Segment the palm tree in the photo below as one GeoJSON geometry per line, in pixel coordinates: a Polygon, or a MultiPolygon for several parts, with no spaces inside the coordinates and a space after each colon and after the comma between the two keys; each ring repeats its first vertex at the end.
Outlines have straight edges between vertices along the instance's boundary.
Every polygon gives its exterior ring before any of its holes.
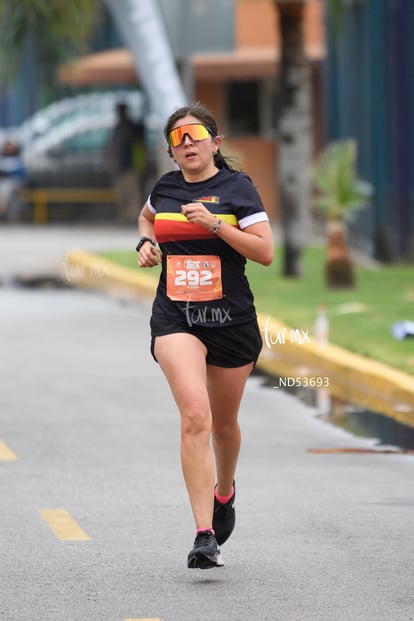
{"type": "Polygon", "coordinates": [[[278,11],[281,36],[280,90],[281,96],[281,108],[278,131],[279,136],[278,147],[278,176],[284,252],[283,271],[284,276],[297,277],[301,276],[301,255],[309,236],[310,211],[309,207],[310,185],[310,168],[312,149],[312,131],[310,70],[304,50],[303,37],[303,25],[306,0],[274,0],[278,11]]]}
{"type": "Polygon", "coordinates": [[[372,194],[372,190],[369,184],[358,179],[356,171],[357,149],[357,143],[353,138],[332,143],[323,151],[315,165],[313,173],[313,181],[318,192],[313,205],[325,214],[327,225],[327,257],[325,267],[326,284],[330,288],[354,287],[354,271],[346,236],[346,222],[348,214],[353,210],[365,205],[372,194]]]}

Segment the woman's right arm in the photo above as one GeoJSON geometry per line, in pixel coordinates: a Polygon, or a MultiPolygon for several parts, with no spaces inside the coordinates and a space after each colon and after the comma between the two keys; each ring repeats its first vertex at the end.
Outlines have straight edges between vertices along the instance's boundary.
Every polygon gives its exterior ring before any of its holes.
{"type": "MultiPolygon", "coordinates": [[[[139,267],[152,267],[161,263],[161,253],[159,249],[148,241],[143,244],[138,254],[137,261],[139,267]]],[[[138,220],[140,237],[144,236],[154,240],[154,222],[155,216],[146,203],[141,211],[138,220]]]]}

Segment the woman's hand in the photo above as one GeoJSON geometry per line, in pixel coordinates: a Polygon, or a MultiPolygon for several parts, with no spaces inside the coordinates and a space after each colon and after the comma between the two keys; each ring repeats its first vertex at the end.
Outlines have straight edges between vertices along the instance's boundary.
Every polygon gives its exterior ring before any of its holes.
{"type": "Polygon", "coordinates": [[[210,230],[217,221],[216,217],[212,215],[210,211],[200,202],[193,203],[189,203],[181,206],[182,213],[186,218],[189,222],[197,224],[209,230],[210,230]]]}
{"type": "Polygon", "coordinates": [[[137,258],[137,262],[139,267],[153,267],[161,263],[162,257],[160,250],[148,241],[146,241],[142,246],[138,254],[137,258]]]}
{"type": "MultiPolygon", "coordinates": [[[[246,258],[264,265],[271,265],[274,255],[274,247],[272,231],[268,220],[247,226],[243,231],[236,227],[229,225],[224,222],[216,232],[217,237],[221,239],[246,258]]],[[[211,231],[218,221],[216,217],[200,202],[186,204],[181,206],[182,213],[189,222],[195,223],[211,231]]]]}

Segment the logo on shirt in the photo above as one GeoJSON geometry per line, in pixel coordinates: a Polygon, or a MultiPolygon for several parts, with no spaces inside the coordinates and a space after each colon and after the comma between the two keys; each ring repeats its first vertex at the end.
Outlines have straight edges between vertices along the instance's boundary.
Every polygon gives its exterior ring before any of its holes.
{"type": "Polygon", "coordinates": [[[203,196],[195,199],[194,202],[198,202],[214,204],[219,204],[220,202],[220,198],[219,196],[215,196],[211,195],[213,196],[203,196]]]}

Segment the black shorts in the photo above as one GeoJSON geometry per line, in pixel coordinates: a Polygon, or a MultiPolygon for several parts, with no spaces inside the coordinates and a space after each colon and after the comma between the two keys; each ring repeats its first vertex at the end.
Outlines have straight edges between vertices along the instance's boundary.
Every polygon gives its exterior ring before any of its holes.
{"type": "Polygon", "coordinates": [[[207,349],[206,363],[211,365],[228,368],[240,367],[252,362],[255,364],[262,348],[262,340],[258,323],[256,318],[248,323],[223,327],[205,327],[194,325],[190,326],[187,322],[173,321],[155,316],[151,316],[151,351],[153,358],[157,362],[154,351],[155,337],[176,333],[185,333],[192,334],[202,342],[207,349]]]}

